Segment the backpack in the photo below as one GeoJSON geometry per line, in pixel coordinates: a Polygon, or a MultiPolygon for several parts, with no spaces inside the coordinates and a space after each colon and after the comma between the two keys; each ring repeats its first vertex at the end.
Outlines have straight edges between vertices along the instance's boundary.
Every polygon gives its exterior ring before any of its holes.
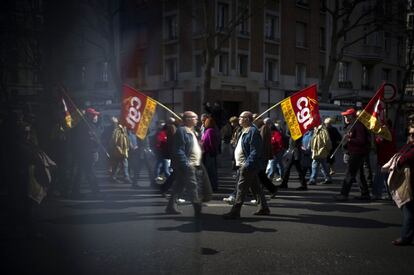
{"type": "Polygon", "coordinates": [[[322,126],[319,126],[319,127],[315,129],[310,144],[311,142],[312,159],[323,159],[327,158],[332,148],[332,144],[329,137],[329,134],[326,128],[322,126]]]}

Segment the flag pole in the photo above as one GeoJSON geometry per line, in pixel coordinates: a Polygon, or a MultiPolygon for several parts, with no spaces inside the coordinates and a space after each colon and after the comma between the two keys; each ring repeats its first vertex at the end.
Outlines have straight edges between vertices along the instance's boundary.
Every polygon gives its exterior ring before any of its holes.
{"type": "Polygon", "coordinates": [[[181,120],[183,119],[174,112],[163,104],[154,99],[150,98],[154,101],[159,105],[165,109],[178,119],[181,120]]]}
{"type": "Polygon", "coordinates": [[[281,104],[282,101],[286,99],[284,99],[280,101],[271,107],[269,108],[264,112],[257,117],[256,117],[254,121],[258,120],[258,119],[268,112],[272,110],[274,108],[281,104]]]}
{"type": "Polygon", "coordinates": [[[65,86],[62,84],[60,84],[63,92],[70,102],[75,108],[75,109],[85,123],[89,129],[93,134],[98,144],[104,152],[109,159],[110,157],[110,156],[108,152],[101,142],[95,131],[91,126],[84,116],[84,115],[79,109],[68,94],[67,94],[65,86]]]}

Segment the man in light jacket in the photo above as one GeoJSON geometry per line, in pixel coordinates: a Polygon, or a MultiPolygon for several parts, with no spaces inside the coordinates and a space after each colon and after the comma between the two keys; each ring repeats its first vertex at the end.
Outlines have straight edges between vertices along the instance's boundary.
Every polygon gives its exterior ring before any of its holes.
{"type": "Polygon", "coordinates": [[[259,210],[254,213],[254,215],[270,215],[270,210],[268,206],[261,186],[257,181],[257,175],[259,171],[263,169],[264,162],[263,161],[263,148],[262,139],[259,130],[253,124],[253,117],[252,113],[248,111],[243,111],[239,117],[239,124],[243,127],[242,132],[239,138],[234,152],[236,165],[239,169],[239,177],[237,187],[237,193],[235,202],[230,212],[223,215],[223,218],[228,219],[235,219],[240,218],[240,211],[250,187],[252,191],[260,196],[260,205],[259,210]]]}

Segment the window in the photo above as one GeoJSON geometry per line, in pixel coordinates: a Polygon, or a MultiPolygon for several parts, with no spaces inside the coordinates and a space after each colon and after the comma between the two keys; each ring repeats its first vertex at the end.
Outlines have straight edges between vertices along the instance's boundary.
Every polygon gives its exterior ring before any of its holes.
{"type": "Polygon", "coordinates": [[[296,0],[296,4],[302,6],[308,6],[309,5],[309,1],[307,0],[296,0]]]}
{"type": "Polygon", "coordinates": [[[396,76],[396,82],[397,86],[401,86],[402,82],[402,75],[401,71],[397,71],[396,76]]]}
{"type": "Polygon", "coordinates": [[[136,35],[137,39],[137,44],[142,47],[145,47],[147,45],[148,41],[148,35],[147,28],[143,25],[141,25],[137,27],[137,31],[136,35]]]}
{"type": "Polygon", "coordinates": [[[390,80],[391,76],[391,70],[386,68],[383,68],[382,71],[382,80],[386,81],[390,81],[391,79],[390,80]]]}
{"type": "Polygon", "coordinates": [[[192,2],[192,13],[193,29],[192,27],[193,34],[201,34],[204,30],[204,26],[203,24],[204,20],[203,3],[200,1],[196,0],[192,2]]]}
{"type": "Polygon", "coordinates": [[[178,35],[177,15],[172,15],[165,18],[166,32],[166,39],[170,40],[174,40],[177,39],[178,35]]]}
{"type": "Polygon", "coordinates": [[[397,58],[399,63],[402,63],[403,61],[403,51],[404,51],[403,47],[404,43],[403,42],[403,38],[399,36],[397,39],[397,58]]]}
{"type": "Polygon", "coordinates": [[[364,34],[365,34],[363,38],[363,43],[364,45],[368,45],[368,40],[367,29],[365,26],[363,29],[364,34]]]}
{"type": "Polygon", "coordinates": [[[325,49],[326,51],[326,45],[325,47],[326,43],[325,45],[326,41],[325,43],[326,39],[325,28],[321,27],[320,30],[320,49],[324,51],[325,49]]]}
{"type": "Polygon", "coordinates": [[[97,71],[96,69],[97,77],[97,81],[106,82],[108,82],[109,77],[108,76],[108,62],[98,62],[97,65],[97,71]]]}
{"type": "Polygon", "coordinates": [[[305,86],[306,74],[306,66],[303,64],[296,64],[296,85],[300,87],[305,86]]]}
{"type": "Polygon", "coordinates": [[[306,47],[307,43],[306,42],[306,24],[301,22],[296,22],[296,46],[299,47],[306,47]]]}
{"type": "Polygon", "coordinates": [[[223,53],[219,55],[218,60],[219,61],[218,72],[223,75],[228,75],[228,54],[224,53],[223,53]]]}
{"type": "Polygon", "coordinates": [[[380,46],[381,48],[382,44],[381,45],[382,38],[382,34],[378,31],[373,34],[374,36],[374,45],[376,46],[380,46]]]}
{"type": "Polygon", "coordinates": [[[221,30],[225,28],[227,25],[229,18],[229,5],[225,3],[218,3],[217,6],[217,24],[216,22],[217,29],[221,30]]]}
{"type": "Polygon", "coordinates": [[[266,62],[266,80],[275,82],[279,81],[279,70],[278,61],[273,59],[267,59],[266,62]]]}
{"type": "Polygon", "coordinates": [[[38,71],[33,71],[32,74],[33,80],[32,78],[33,82],[34,83],[40,83],[40,76],[38,71]]]}
{"type": "Polygon", "coordinates": [[[86,82],[86,77],[87,69],[85,65],[82,65],[81,68],[81,84],[85,84],[86,82]]]}
{"type": "Polygon", "coordinates": [[[165,63],[166,67],[165,76],[166,81],[173,81],[177,80],[177,59],[175,58],[169,58],[171,59],[167,59],[165,63]]]}
{"type": "Polygon", "coordinates": [[[240,31],[240,34],[244,35],[248,35],[249,33],[249,1],[247,0],[239,0],[238,10],[238,14],[243,15],[243,19],[240,23],[239,27],[240,31]]]}
{"type": "Polygon", "coordinates": [[[349,70],[350,64],[347,62],[339,62],[339,68],[338,73],[339,73],[338,77],[338,81],[340,82],[344,82],[349,81],[349,70]]]}
{"type": "Polygon", "coordinates": [[[265,38],[271,40],[275,40],[279,39],[279,17],[277,16],[270,15],[266,15],[265,30],[265,38]]]}
{"type": "Polygon", "coordinates": [[[320,0],[320,11],[324,13],[326,12],[326,0],[320,0]]]}
{"type": "Polygon", "coordinates": [[[414,84],[414,71],[411,71],[410,74],[409,84],[414,84]]]}
{"type": "Polygon", "coordinates": [[[325,75],[325,67],[323,66],[319,66],[319,83],[322,83],[324,79],[325,75]]]}
{"type": "Polygon", "coordinates": [[[248,56],[246,55],[240,54],[238,57],[238,72],[240,76],[246,77],[248,73],[248,56]]]}
{"type": "Polygon", "coordinates": [[[146,86],[147,70],[147,63],[144,63],[140,66],[139,73],[138,77],[140,85],[144,86],[145,84],[146,86]]]}
{"type": "Polygon", "coordinates": [[[367,65],[363,65],[362,68],[361,85],[361,89],[366,90],[370,90],[370,69],[367,65]]]}
{"type": "Polygon", "coordinates": [[[385,32],[384,35],[384,48],[387,53],[389,53],[391,50],[391,33],[387,32],[385,32]]]}
{"type": "Polygon", "coordinates": [[[203,56],[200,54],[195,56],[195,71],[196,77],[201,77],[202,75],[202,67],[204,62],[203,61],[203,56]]]}

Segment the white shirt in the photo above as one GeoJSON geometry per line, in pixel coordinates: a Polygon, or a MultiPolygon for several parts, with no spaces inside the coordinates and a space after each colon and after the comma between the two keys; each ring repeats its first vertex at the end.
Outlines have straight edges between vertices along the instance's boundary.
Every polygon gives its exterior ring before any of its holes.
{"type": "Polygon", "coordinates": [[[201,164],[202,154],[202,150],[199,144],[196,135],[195,137],[194,131],[187,127],[186,126],[186,130],[187,132],[192,134],[193,140],[193,147],[191,150],[189,157],[189,165],[194,166],[200,166],[201,164]]]}
{"type": "Polygon", "coordinates": [[[234,155],[236,166],[241,167],[245,164],[246,158],[246,157],[244,154],[242,147],[242,136],[248,132],[249,128],[245,128],[247,129],[243,129],[243,131],[239,138],[234,153],[234,155]]]}

